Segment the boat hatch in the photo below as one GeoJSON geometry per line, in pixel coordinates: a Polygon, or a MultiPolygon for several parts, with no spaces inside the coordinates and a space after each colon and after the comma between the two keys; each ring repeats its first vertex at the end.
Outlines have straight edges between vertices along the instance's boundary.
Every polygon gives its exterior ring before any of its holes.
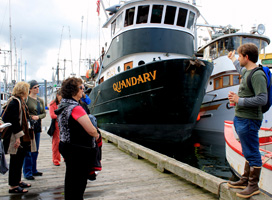
{"type": "Polygon", "coordinates": [[[129,69],[133,68],[133,61],[129,62],[128,62],[124,64],[124,71],[128,70],[129,69]]]}
{"type": "Polygon", "coordinates": [[[104,76],[99,79],[99,84],[103,82],[104,82],[104,76]]]}

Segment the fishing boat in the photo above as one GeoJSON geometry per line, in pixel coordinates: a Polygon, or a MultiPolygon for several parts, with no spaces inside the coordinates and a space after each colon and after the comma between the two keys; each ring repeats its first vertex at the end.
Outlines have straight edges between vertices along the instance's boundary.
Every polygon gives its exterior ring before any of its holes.
{"type": "MultiPolygon", "coordinates": [[[[261,171],[260,179],[259,184],[260,190],[271,197],[272,197],[272,189],[271,185],[272,173],[272,130],[268,128],[261,128],[259,132],[259,139],[260,147],[259,149],[262,157],[262,161],[263,165],[261,171]]],[[[243,174],[244,170],[245,159],[242,153],[242,148],[240,143],[232,121],[225,121],[224,129],[224,133],[226,145],[226,157],[229,164],[234,173],[239,177],[243,174]]]]}
{"type": "MultiPolygon", "coordinates": [[[[238,29],[230,27],[224,27],[224,29],[216,33],[211,41],[199,49],[198,53],[203,55],[204,59],[209,59],[213,61],[214,65],[214,69],[208,83],[206,91],[200,110],[200,120],[196,123],[195,130],[202,131],[207,131],[217,133],[224,133],[224,120],[233,120],[235,107],[231,107],[229,104],[228,96],[229,90],[238,93],[239,85],[241,81],[241,78],[239,74],[236,70],[231,60],[227,56],[230,51],[236,50],[236,57],[238,60],[237,48],[241,45],[247,43],[253,43],[257,45],[260,53],[265,51],[265,47],[270,43],[270,39],[263,35],[258,34],[253,31],[250,33],[245,33],[237,32],[238,29]]],[[[272,121],[271,117],[272,113],[272,108],[264,115],[262,126],[265,127],[272,127],[272,121]]],[[[264,26],[259,26],[259,30],[264,26]]]]}
{"type": "Polygon", "coordinates": [[[109,47],[104,53],[102,63],[95,62],[94,71],[96,84],[89,96],[93,102],[89,105],[90,112],[97,118],[99,127],[120,136],[136,140],[172,142],[182,142],[191,136],[191,132],[197,118],[202,100],[204,96],[207,83],[213,69],[213,64],[204,60],[200,60],[195,57],[196,49],[196,20],[200,14],[198,9],[193,5],[177,0],[170,1],[162,0],[139,0],[135,1],[129,1],[120,6],[109,8],[113,16],[104,24],[104,28],[111,28],[111,41],[109,47]]]}

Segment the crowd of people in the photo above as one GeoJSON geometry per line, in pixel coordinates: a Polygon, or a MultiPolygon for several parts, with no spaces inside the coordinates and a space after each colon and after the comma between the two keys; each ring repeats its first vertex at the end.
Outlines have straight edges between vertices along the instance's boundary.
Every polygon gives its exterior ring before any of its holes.
{"type": "MultiPolygon", "coordinates": [[[[65,199],[83,199],[83,195],[86,187],[87,181],[94,166],[97,161],[97,141],[101,141],[101,137],[97,128],[93,124],[89,116],[90,113],[87,105],[91,102],[90,98],[84,92],[84,85],[81,79],[73,77],[63,81],[62,86],[56,93],[56,97],[49,105],[49,113],[51,118],[55,120],[55,129],[52,138],[52,163],[56,166],[60,166],[62,156],[65,162],[66,168],[64,187],[64,191],[65,199]]],[[[28,83],[24,82],[18,82],[13,89],[12,96],[8,101],[4,108],[1,116],[4,123],[12,123],[10,127],[0,131],[2,134],[4,150],[5,154],[10,154],[8,181],[9,187],[9,193],[27,193],[32,184],[22,182],[22,173],[25,179],[34,181],[36,176],[43,176],[42,172],[38,171],[37,166],[37,161],[39,153],[40,139],[42,124],[42,119],[46,117],[46,112],[43,100],[38,96],[39,90],[39,84],[35,79],[28,83]]]]}

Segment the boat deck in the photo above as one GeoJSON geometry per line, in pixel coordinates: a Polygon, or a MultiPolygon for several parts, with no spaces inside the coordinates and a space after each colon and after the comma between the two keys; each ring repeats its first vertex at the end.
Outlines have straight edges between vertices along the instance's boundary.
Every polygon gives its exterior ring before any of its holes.
{"type": "MultiPolygon", "coordinates": [[[[103,131],[104,142],[103,149],[102,170],[95,181],[89,181],[85,192],[84,199],[122,200],[133,199],[142,199],[146,200],[150,199],[175,199],[179,200],[184,199],[218,199],[216,194],[218,185],[225,180],[223,180],[215,177],[195,168],[147,149],[136,144],[103,131]],[[173,170],[168,167],[172,166],[173,170]],[[199,182],[196,184],[191,182],[199,182]],[[154,164],[157,162],[161,164],[154,164]],[[183,173],[181,171],[182,167],[183,173]]],[[[61,166],[56,166],[52,165],[51,145],[50,137],[46,134],[45,127],[49,126],[50,122],[49,113],[43,121],[43,132],[41,136],[40,152],[38,162],[38,169],[44,173],[42,177],[37,177],[35,181],[27,181],[23,178],[22,180],[32,184],[32,188],[29,188],[29,193],[22,195],[17,195],[16,199],[29,199],[34,200],[43,199],[63,199],[65,165],[62,160],[61,166]]],[[[0,175],[0,200],[6,200],[14,199],[8,192],[8,172],[4,175],[0,175]]],[[[220,186],[221,188],[220,199],[237,199],[235,196],[235,190],[229,190],[225,183],[220,186]]],[[[264,195],[257,195],[255,199],[266,199],[264,195]]],[[[9,163],[8,154],[6,158],[9,163]]]]}

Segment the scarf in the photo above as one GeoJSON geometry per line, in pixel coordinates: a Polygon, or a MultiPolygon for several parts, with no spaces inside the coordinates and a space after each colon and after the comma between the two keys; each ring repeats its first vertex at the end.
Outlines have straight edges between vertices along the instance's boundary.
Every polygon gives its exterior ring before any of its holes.
{"type": "Polygon", "coordinates": [[[76,101],[72,99],[68,99],[62,98],[62,99],[59,105],[58,109],[55,110],[55,114],[58,115],[58,122],[60,133],[60,141],[64,142],[65,143],[70,143],[70,130],[68,124],[69,117],[71,116],[72,111],[76,106],[80,106],[80,104],[76,101]]]}

